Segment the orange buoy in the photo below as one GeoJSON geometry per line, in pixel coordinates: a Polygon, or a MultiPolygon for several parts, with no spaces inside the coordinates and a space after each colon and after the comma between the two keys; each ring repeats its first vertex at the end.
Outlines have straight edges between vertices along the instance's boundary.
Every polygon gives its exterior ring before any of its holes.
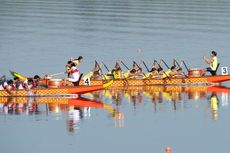
{"type": "Polygon", "coordinates": [[[165,150],[166,152],[167,153],[171,153],[171,149],[168,145],[165,150]]]}

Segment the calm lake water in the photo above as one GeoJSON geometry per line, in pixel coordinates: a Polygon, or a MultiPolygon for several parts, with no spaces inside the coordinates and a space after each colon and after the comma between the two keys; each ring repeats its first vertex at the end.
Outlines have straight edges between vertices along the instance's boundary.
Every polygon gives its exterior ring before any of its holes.
{"type": "MultiPolygon", "coordinates": [[[[158,60],[162,58],[170,65],[173,59],[184,60],[189,67],[208,67],[202,59],[202,55],[210,55],[210,50],[216,50],[221,66],[229,66],[230,30],[230,2],[226,0],[130,0],[67,0],[63,1],[55,0],[0,0],[0,75],[4,74],[10,79],[9,70],[14,70],[27,76],[51,74],[63,71],[67,60],[72,57],[84,56],[84,62],[78,68],[85,74],[91,70],[95,60],[102,61],[111,69],[116,60],[123,60],[127,65],[131,66],[131,61],[135,60],[139,62],[143,59],[150,67],[154,59],[158,60]]],[[[230,111],[228,105],[228,94],[224,93],[215,94],[206,89],[189,92],[186,88],[175,91],[163,89],[158,92],[139,90],[132,91],[128,90],[104,91],[98,93],[83,95],[83,97],[98,101],[101,107],[90,107],[84,108],[77,106],[71,106],[63,104],[66,100],[62,99],[60,104],[52,106],[47,99],[41,100],[43,104],[34,105],[34,99],[22,99],[22,103],[11,106],[11,102],[19,101],[19,99],[1,99],[2,102],[8,101],[9,106],[1,109],[0,118],[1,152],[8,153],[22,152],[27,153],[53,152],[57,153],[90,152],[128,152],[137,153],[142,152],[147,153],[152,152],[163,153],[166,146],[170,146],[175,153],[216,153],[229,151],[230,139],[228,132],[230,125],[229,119],[230,111]],[[219,103],[211,103],[211,96],[218,96],[219,103]],[[159,96],[154,97],[157,92],[159,96]],[[107,107],[102,107],[104,103],[107,107]]],[[[230,87],[229,82],[222,85],[230,87]]]]}

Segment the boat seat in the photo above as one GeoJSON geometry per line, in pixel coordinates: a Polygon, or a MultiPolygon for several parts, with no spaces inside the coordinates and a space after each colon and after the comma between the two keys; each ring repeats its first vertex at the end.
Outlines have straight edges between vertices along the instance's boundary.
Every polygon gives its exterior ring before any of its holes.
{"type": "Polygon", "coordinates": [[[83,73],[81,73],[79,78],[78,81],[74,82],[73,83],[74,86],[79,86],[81,79],[83,75],[83,73]]]}
{"type": "Polygon", "coordinates": [[[215,76],[219,67],[220,63],[218,63],[216,69],[217,70],[211,71],[210,72],[213,77],[214,76],[215,76]]]}

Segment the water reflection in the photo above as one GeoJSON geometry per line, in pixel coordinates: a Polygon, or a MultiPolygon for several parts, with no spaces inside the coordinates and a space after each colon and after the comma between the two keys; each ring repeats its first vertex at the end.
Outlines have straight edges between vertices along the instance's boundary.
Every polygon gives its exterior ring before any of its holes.
{"type": "Polygon", "coordinates": [[[212,93],[210,99],[210,105],[212,117],[213,120],[217,120],[218,118],[218,114],[219,100],[216,93],[212,93]]]}
{"type": "Polygon", "coordinates": [[[114,121],[114,127],[125,127],[125,116],[122,110],[127,107],[135,112],[144,106],[153,106],[153,112],[166,111],[177,111],[191,109],[190,105],[193,105],[196,100],[195,108],[201,109],[208,108],[210,111],[210,119],[217,121],[219,118],[218,111],[221,105],[223,107],[228,107],[228,95],[230,92],[230,88],[215,86],[210,87],[192,86],[131,86],[133,87],[119,88],[114,88],[87,94],[84,96],[90,97],[90,99],[81,97],[77,98],[54,98],[48,97],[44,98],[38,97],[32,97],[28,98],[24,97],[1,97],[0,100],[0,115],[26,115],[49,116],[57,120],[66,119],[66,127],[68,132],[75,133],[80,130],[82,120],[90,119],[95,109],[104,110],[109,113],[109,120],[114,121]],[[127,101],[130,105],[126,105],[127,101]],[[100,101],[105,101],[104,103],[100,101]]]}
{"type": "Polygon", "coordinates": [[[13,114],[18,115],[24,113],[31,115],[34,114],[39,114],[40,112],[39,108],[38,110],[38,105],[34,100],[33,98],[21,99],[23,98],[6,97],[8,98],[1,98],[1,102],[0,109],[1,113],[8,114],[13,114]]]}
{"type": "MultiPolygon", "coordinates": [[[[85,119],[89,119],[91,116],[91,109],[103,109],[107,111],[112,119],[115,119],[115,122],[118,122],[118,120],[123,119],[124,115],[122,115],[124,114],[119,112],[111,106],[100,101],[85,98],[81,97],[77,98],[54,98],[48,97],[44,98],[38,97],[28,97],[30,98],[22,97],[1,97],[0,100],[1,107],[0,108],[1,114],[12,115],[20,115],[24,114],[29,115],[52,115],[57,120],[61,119],[63,113],[68,115],[66,116],[67,124],[67,130],[72,133],[76,132],[80,127],[80,124],[81,120],[85,119]]],[[[117,126],[117,123],[116,124],[115,126],[117,126]]]]}
{"type": "MultiPolygon", "coordinates": [[[[227,108],[228,104],[228,95],[230,92],[230,88],[225,87],[221,86],[133,86],[135,87],[117,88],[109,89],[102,92],[97,92],[97,97],[106,97],[112,100],[113,104],[115,104],[118,110],[124,102],[128,101],[132,106],[134,113],[139,106],[140,108],[139,104],[146,103],[149,101],[154,105],[154,112],[160,111],[167,110],[168,102],[170,102],[171,106],[171,110],[183,110],[190,107],[186,106],[195,101],[199,101],[202,103],[206,101],[205,105],[207,105],[211,111],[211,119],[216,120],[218,119],[218,117],[219,97],[221,97],[222,106],[227,108]]],[[[197,108],[201,107],[198,102],[197,108]]]]}

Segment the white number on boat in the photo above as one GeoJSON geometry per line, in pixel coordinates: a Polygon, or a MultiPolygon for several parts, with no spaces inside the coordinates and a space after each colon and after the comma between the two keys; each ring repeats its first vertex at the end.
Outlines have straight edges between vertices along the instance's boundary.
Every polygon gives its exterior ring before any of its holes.
{"type": "Polygon", "coordinates": [[[90,85],[90,78],[84,78],[84,84],[88,86],[90,85]]]}
{"type": "Polygon", "coordinates": [[[228,68],[226,67],[221,67],[221,71],[222,75],[228,75],[228,68]]]}

